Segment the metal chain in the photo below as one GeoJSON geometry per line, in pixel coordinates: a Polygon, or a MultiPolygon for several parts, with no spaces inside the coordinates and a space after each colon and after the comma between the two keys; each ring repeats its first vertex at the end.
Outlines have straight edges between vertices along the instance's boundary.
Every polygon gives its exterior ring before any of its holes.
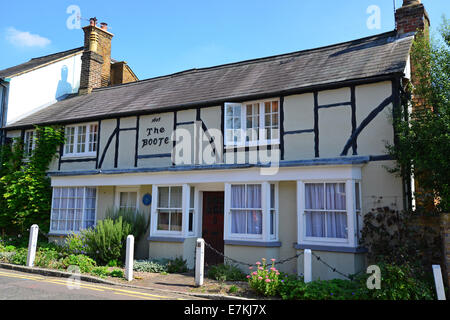
{"type": "Polygon", "coordinates": [[[335,268],[330,265],[319,256],[312,252],[312,255],[317,258],[316,259],[322,263],[334,272],[337,273],[350,280],[353,280],[354,277],[351,275],[343,274],[345,273],[341,272],[335,268]]]}
{"type": "MultiPolygon", "coordinates": [[[[254,266],[254,264],[251,264],[239,261],[224,255],[223,253],[219,251],[214,248],[208,243],[205,240],[205,246],[211,249],[212,251],[221,256],[226,260],[231,261],[238,264],[249,266],[254,266]]],[[[295,255],[291,257],[277,261],[274,263],[275,265],[280,264],[282,264],[297,258],[304,254],[303,253],[303,252],[300,253],[295,255]]]]}

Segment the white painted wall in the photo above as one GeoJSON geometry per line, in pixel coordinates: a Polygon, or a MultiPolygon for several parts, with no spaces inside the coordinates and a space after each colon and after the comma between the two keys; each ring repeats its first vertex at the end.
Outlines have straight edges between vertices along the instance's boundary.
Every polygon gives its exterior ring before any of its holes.
{"type": "Polygon", "coordinates": [[[10,124],[26,116],[54,103],[64,95],[77,92],[80,84],[81,64],[81,51],[80,53],[46,66],[11,78],[9,86],[8,106],[7,115],[7,124],[10,124]]]}

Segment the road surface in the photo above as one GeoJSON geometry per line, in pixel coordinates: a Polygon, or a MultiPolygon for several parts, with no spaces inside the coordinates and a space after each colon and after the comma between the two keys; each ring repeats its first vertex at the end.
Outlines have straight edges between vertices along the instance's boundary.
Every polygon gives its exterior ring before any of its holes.
{"type": "Polygon", "coordinates": [[[201,298],[169,292],[151,289],[140,289],[81,281],[78,281],[66,278],[51,277],[9,270],[0,268],[0,300],[197,300],[201,298]]]}

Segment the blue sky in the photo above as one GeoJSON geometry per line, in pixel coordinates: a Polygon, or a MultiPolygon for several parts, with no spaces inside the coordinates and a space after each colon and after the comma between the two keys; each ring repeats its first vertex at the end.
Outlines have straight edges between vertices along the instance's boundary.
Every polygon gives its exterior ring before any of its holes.
{"type": "MultiPolygon", "coordinates": [[[[71,4],[80,7],[83,26],[88,24],[87,18],[95,16],[101,22],[107,22],[114,36],[112,44],[112,57],[118,60],[126,60],[141,80],[197,67],[204,67],[324,46],[394,30],[393,0],[199,0],[176,0],[118,1],[112,0],[94,1],[58,0],[24,1],[17,0],[4,2],[0,11],[0,69],[16,65],[35,57],[83,46],[83,31],[79,29],[69,29],[66,23],[70,16],[66,11],[71,4]],[[380,29],[368,29],[366,22],[371,15],[366,12],[370,5],[377,5],[381,10],[380,29]]],[[[435,34],[444,14],[450,19],[450,0],[422,0],[431,18],[432,30],[435,34]]],[[[397,7],[401,6],[403,0],[395,0],[397,7]]]]}

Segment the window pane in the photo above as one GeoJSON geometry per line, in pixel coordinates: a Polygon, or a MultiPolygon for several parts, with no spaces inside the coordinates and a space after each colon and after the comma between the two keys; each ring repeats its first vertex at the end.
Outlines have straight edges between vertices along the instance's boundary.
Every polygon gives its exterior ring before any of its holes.
{"type": "Polygon", "coordinates": [[[247,233],[250,234],[262,234],[262,212],[257,210],[247,211],[247,233]]]}
{"type": "Polygon", "coordinates": [[[356,210],[360,211],[361,210],[360,199],[360,188],[359,183],[355,183],[355,196],[356,206],[356,210]]]}
{"type": "Polygon", "coordinates": [[[326,209],[345,210],[346,208],[345,185],[345,183],[327,183],[326,186],[326,209]]]}
{"type": "Polygon", "coordinates": [[[190,187],[190,209],[194,209],[195,203],[194,204],[195,198],[195,189],[194,187],[190,187]]]}
{"type": "Polygon", "coordinates": [[[170,212],[166,210],[159,210],[158,213],[158,220],[157,229],[160,230],[169,230],[169,218],[170,212]]]}
{"type": "Polygon", "coordinates": [[[347,215],[346,213],[336,212],[329,212],[326,214],[327,224],[327,237],[336,238],[347,238],[347,215]]]}
{"type": "Polygon", "coordinates": [[[170,208],[182,208],[182,187],[170,187],[170,208]]]}
{"type": "Polygon", "coordinates": [[[305,211],[306,223],[306,236],[311,237],[325,237],[325,214],[321,212],[313,212],[307,211],[306,213],[305,211]]]}
{"type": "Polygon", "coordinates": [[[161,208],[168,208],[169,206],[169,188],[167,187],[159,187],[158,190],[158,207],[161,208]]]}
{"type": "Polygon", "coordinates": [[[181,211],[174,211],[176,212],[171,212],[170,229],[172,231],[181,231],[182,223],[182,215],[181,211]]]}
{"type": "Polygon", "coordinates": [[[273,113],[277,113],[278,111],[278,101],[272,101],[272,111],[273,113]]]}
{"type": "Polygon", "coordinates": [[[270,184],[270,208],[273,209],[275,208],[275,184],[270,184]]]}
{"type": "Polygon", "coordinates": [[[232,185],[231,188],[231,208],[245,208],[245,185],[232,185]]]}
{"type": "Polygon", "coordinates": [[[87,150],[85,150],[86,136],[86,126],[78,126],[77,141],[77,153],[83,153],[87,150]]]}
{"type": "Polygon", "coordinates": [[[257,184],[259,185],[253,184],[255,185],[247,185],[246,201],[247,205],[246,208],[261,208],[261,185],[257,184]]]}
{"type": "Polygon", "coordinates": [[[246,222],[247,224],[246,217],[246,211],[242,210],[231,210],[231,224],[232,233],[237,233],[242,234],[246,233],[246,222]]]}
{"type": "Polygon", "coordinates": [[[189,213],[188,227],[188,231],[191,232],[193,231],[193,227],[194,211],[192,210],[190,210],[189,213]]]}
{"type": "Polygon", "coordinates": [[[324,202],[324,186],[322,183],[318,184],[312,183],[309,183],[305,184],[305,208],[308,209],[325,209],[324,202]]]}
{"type": "Polygon", "coordinates": [[[275,235],[275,212],[274,210],[270,210],[270,235],[275,235]]]}

